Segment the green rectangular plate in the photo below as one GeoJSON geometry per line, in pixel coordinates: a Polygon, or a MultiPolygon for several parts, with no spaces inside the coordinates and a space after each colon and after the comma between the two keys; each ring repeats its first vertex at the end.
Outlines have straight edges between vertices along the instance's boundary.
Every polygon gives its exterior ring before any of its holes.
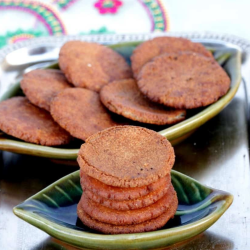
{"type": "MultiPolygon", "coordinates": [[[[156,130],[162,135],[166,137],[173,145],[183,140],[193,133],[198,128],[220,112],[224,108],[228,105],[236,93],[241,81],[241,52],[237,47],[221,41],[213,42],[215,41],[203,40],[202,39],[198,42],[202,42],[206,47],[212,51],[216,60],[220,63],[230,76],[231,80],[231,87],[227,94],[221,98],[215,103],[205,108],[188,111],[188,115],[187,119],[175,125],[166,127],[162,130],[156,130]]],[[[79,146],[72,146],[72,145],[61,147],[52,147],[36,145],[31,143],[24,142],[0,132],[0,150],[4,150],[24,154],[57,159],[68,160],[75,160],[77,156],[79,146]]],[[[130,56],[133,50],[140,42],[128,42],[124,43],[113,44],[109,46],[125,57],[128,62],[130,60],[130,56]]],[[[0,101],[4,100],[16,95],[19,95],[21,91],[19,83],[13,85],[0,96],[0,101]]],[[[70,40],[70,37],[64,37],[65,41],[70,40]]],[[[50,43],[53,44],[53,38],[50,38],[50,43]]],[[[39,39],[35,41],[39,45],[39,39]]],[[[84,36],[79,38],[80,39],[84,40],[84,36]]],[[[92,41],[95,41],[94,37],[92,41]]]]}
{"type": "Polygon", "coordinates": [[[179,204],[175,217],[168,222],[163,228],[152,232],[128,234],[106,235],[93,230],[82,224],[77,217],[76,208],[82,193],[80,182],[79,171],[70,174],[57,181],[17,206],[13,210],[17,216],[54,237],[74,246],[86,249],[152,249],[161,248],[185,240],[198,234],[204,231],[217,221],[232,203],[233,197],[231,194],[205,186],[193,179],[176,171],[172,170],[171,175],[172,179],[172,183],[177,193],[179,204]]]}

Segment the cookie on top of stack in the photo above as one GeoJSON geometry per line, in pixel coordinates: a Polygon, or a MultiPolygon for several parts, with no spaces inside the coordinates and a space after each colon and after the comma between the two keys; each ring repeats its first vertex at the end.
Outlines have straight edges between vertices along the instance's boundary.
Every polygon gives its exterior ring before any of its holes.
{"type": "Polygon", "coordinates": [[[78,162],[80,167],[81,185],[84,192],[83,193],[77,209],[78,216],[84,224],[94,229],[108,234],[129,233],[152,231],[162,227],[173,217],[176,211],[178,203],[177,197],[171,182],[170,171],[174,163],[175,156],[173,148],[166,138],[151,130],[145,128],[132,126],[118,126],[103,130],[93,135],[87,139],[85,144],[82,145],[78,155],[78,162]]]}

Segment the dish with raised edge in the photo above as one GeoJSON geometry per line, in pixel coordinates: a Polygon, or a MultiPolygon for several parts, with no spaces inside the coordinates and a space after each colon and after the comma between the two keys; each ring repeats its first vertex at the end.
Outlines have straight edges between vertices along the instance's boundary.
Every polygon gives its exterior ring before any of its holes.
{"type": "Polygon", "coordinates": [[[175,217],[171,220],[161,229],[154,231],[145,233],[106,235],[93,230],[83,225],[77,217],[76,211],[76,207],[82,193],[80,182],[79,171],[70,174],[57,181],[17,206],[13,210],[17,216],[54,237],[67,243],[81,248],[100,249],[149,249],[165,247],[172,244],[183,241],[204,231],[217,221],[228,208],[231,204],[233,200],[233,196],[226,192],[218,190],[205,186],[193,179],[172,169],[171,175],[172,179],[172,183],[177,193],[179,204],[175,217]]]}
{"type": "MultiPolygon", "coordinates": [[[[196,40],[202,43],[214,52],[215,57],[228,73],[231,78],[231,87],[227,94],[221,98],[215,103],[203,109],[196,110],[195,112],[191,111],[187,119],[175,125],[158,130],[159,133],[167,138],[172,144],[176,144],[189,136],[198,128],[220,112],[224,108],[228,105],[236,93],[241,81],[241,54],[240,49],[233,45],[222,41],[206,40],[206,36],[200,36],[202,39],[196,40]]],[[[13,152],[50,158],[68,160],[75,160],[76,158],[79,147],[75,147],[71,145],[68,147],[47,147],[24,142],[0,132],[0,150],[4,150],[13,152]]],[[[117,40],[117,44],[113,44],[116,42],[113,36],[109,36],[111,40],[107,39],[103,43],[114,43],[110,46],[123,55],[128,61],[133,49],[141,42],[137,41],[134,41],[123,43],[123,40],[128,41],[126,37],[117,40]]],[[[0,91],[0,101],[19,94],[20,88],[18,83],[8,86],[4,91],[0,91]]],[[[81,36],[83,37],[72,38],[77,39],[103,42],[100,36],[87,37],[81,36]]],[[[41,39],[34,39],[33,44],[37,46],[42,43],[45,38],[41,39]]],[[[73,39],[70,37],[64,37],[60,43],[73,39]]],[[[57,47],[59,42],[54,38],[54,43],[57,47]]],[[[52,45],[53,43],[53,38],[47,38],[52,45]]],[[[149,34],[148,36],[145,36],[144,40],[150,38],[149,34]]],[[[143,40],[143,37],[139,36],[137,39],[143,40]]],[[[13,51],[18,53],[18,49],[13,51]]],[[[30,46],[32,47],[32,40],[30,46]]],[[[193,38],[188,36],[187,36],[189,38],[193,38]]]]}

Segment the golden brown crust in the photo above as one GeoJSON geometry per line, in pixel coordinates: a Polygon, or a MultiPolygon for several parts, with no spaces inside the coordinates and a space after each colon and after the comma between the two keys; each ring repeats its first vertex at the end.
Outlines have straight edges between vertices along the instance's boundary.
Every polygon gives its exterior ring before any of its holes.
{"type": "Polygon", "coordinates": [[[146,95],[151,100],[165,105],[170,107],[182,109],[191,109],[206,106],[218,100],[222,96],[226,94],[230,86],[230,79],[226,73],[215,60],[195,53],[187,52],[181,52],[174,54],[165,54],[154,59],[145,65],[141,71],[138,78],[138,86],[142,93],[146,95]]]}
{"type": "Polygon", "coordinates": [[[128,225],[141,223],[152,219],[156,218],[162,214],[171,206],[175,196],[176,195],[173,186],[171,185],[168,190],[166,194],[160,199],[154,203],[146,207],[141,208],[132,210],[124,211],[117,210],[105,207],[89,199],[84,192],[80,201],[81,207],[85,213],[86,213],[94,219],[102,222],[114,225],[128,225]]]}
{"type": "Polygon", "coordinates": [[[78,216],[83,223],[87,226],[98,231],[108,234],[121,234],[136,233],[152,231],[156,230],[164,226],[169,220],[169,219],[173,218],[178,206],[178,200],[176,194],[175,194],[170,207],[162,214],[156,218],[138,224],[132,225],[127,225],[123,226],[119,225],[114,225],[106,223],[101,222],[92,218],[86,213],[84,211],[81,207],[81,204],[79,203],[77,208],[77,212],[78,216]]]}
{"type": "Polygon", "coordinates": [[[71,140],[71,136],[56,123],[48,112],[35,106],[29,102],[27,98],[23,97],[14,97],[0,103],[0,129],[7,134],[28,142],[43,145],[49,146],[53,146],[67,144],[71,140]]]}
{"type": "Polygon", "coordinates": [[[189,51],[201,54],[207,57],[213,58],[213,56],[202,44],[196,43],[184,38],[172,37],[158,37],[151,40],[144,42],[135,49],[131,57],[132,69],[135,77],[137,77],[140,71],[145,64],[149,62],[153,58],[165,53],[174,53],[182,51],[189,51]]]}
{"type": "Polygon", "coordinates": [[[50,69],[37,69],[25,74],[22,79],[20,85],[24,93],[31,103],[35,105],[48,111],[50,111],[50,104],[52,99],[63,89],[72,87],[72,85],[68,83],[64,75],[60,70],[50,69]]]}
{"type": "Polygon", "coordinates": [[[151,102],[148,98],[141,94],[134,79],[124,79],[126,80],[121,80],[110,83],[102,88],[100,92],[100,98],[103,104],[111,111],[115,113],[123,116],[129,119],[140,122],[159,125],[172,124],[179,122],[185,119],[186,114],[186,110],[178,110],[170,109],[156,103],[151,102]]]}
{"type": "Polygon", "coordinates": [[[122,187],[138,187],[148,185],[169,174],[174,162],[175,157],[173,148],[167,139],[156,132],[145,128],[132,126],[119,126],[107,129],[95,134],[87,139],[85,144],[81,146],[77,159],[81,169],[88,175],[108,185],[122,187]]]}
{"type": "Polygon", "coordinates": [[[171,181],[170,174],[165,178],[168,179],[168,184],[156,190],[149,193],[148,195],[135,199],[123,201],[119,201],[110,199],[106,199],[88,190],[87,187],[84,187],[84,192],[88,198],[101,205],[112,209],[123,211],[129,210],[138,209],[149,206],[150,205],[154,203],[158,200],[162,198],[167,192],[170,185],[171,185],[171,181]]]}
{"type": "Polygon", "coordinates": [[[162,178],[157,181],[146,186],[131,188],[124,188],[116,187],[108,185],[105,184],[92,177],[85,174],[82,169],[80,170],[81,184],[82,188],[85,189],[85,188],[89,190],[93,193],[105,199],[108,199],[120,201],[136,199],[147,195],[151,192],[152,192],[161,188],[167,185],[169,176],[168,174],[166,177],[162,178]]]}
{"type": "Polygon", "coordinates": [[[109,82],[114,80],[130,78],[132,74],[129,66],[123,57],[113,50],[105,46],[96,43],[92,43],[79,41],[71,41],[64,44],[61,49],[59,56],[59,64],[61,69],[65,74],[67,79],[77,87],[82,87],[90,89],[99,92],[102,86],[103,86],[109,82]]]}
{"type": "Polygon", "coordinates": [[[93,134],[106,128],[118,125],[121,125],[114,121],[109,113],[100,101],[99,96],[96,92],[87,89],[79,88],[70,88],[62,91],[55,97],[51,103],[51,113],[54,119],[62,127],[66,130],[73,136],[80,139],[84,140],[93,134]]]}

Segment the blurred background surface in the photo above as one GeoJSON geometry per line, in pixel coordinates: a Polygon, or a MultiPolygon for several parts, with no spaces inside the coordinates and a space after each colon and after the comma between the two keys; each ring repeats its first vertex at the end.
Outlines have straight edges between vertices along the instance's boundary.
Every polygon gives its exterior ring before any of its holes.
{"type": "Polygon", "coordinates": [[[213,0],[207,1],[191,0],[187,1],[181,0],[82,0],[42,0],[38,1],[24,0],[0,0],[0,48],[6,45],[35,37],[53,35],[76,34],[124,33],[140,33],[166,31],[212,31],[233,34],[250,40],[250,32],[249,28],[250,18],[248,11],[250,8],[250,1],[246,0],[213,0]]]}

